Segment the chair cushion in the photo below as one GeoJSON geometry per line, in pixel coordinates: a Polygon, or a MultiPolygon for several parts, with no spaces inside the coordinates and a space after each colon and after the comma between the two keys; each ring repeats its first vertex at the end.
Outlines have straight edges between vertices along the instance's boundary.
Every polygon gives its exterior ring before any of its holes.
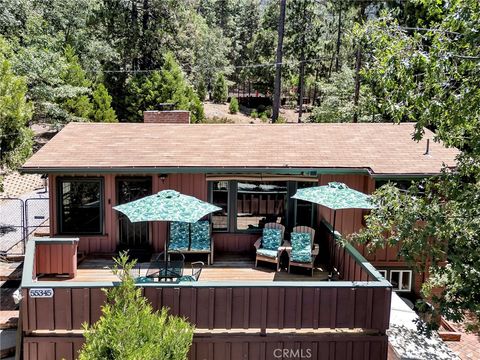
{"type": "Polygon", "coordinates": [[[191,239],[190,250],[210,250],[211,243],[210,230],[210,225],[208,221],[200,221],[191,224],[191,239]]]}
{"type": "Polygon", "coordinates": [[[309,233],[302,233],[292,232],[291,237],[291,243],[292,247],[291,256],[291,260],[295,262],[307,263],[311,262],[312,252],[311,236],[309,233]]]}
{"type": "Polygon", "coordinates": [[[282,233],[280,229],[263,228],[262,242],[262,246],[260,246],[264,249],[277,251],[279,246],[281,245],[282,237],[282,233]]]}
{"type": "Polygon", "coordinates": [[[260,249],[257,250],[257,254],[273,258],[276,258],[278,253],[278,250],[272,250],[260,248],[260,249]]]}
{"type": "Polygon", "coordinates": [[[170,226],[170,239],[168,249],[170,251],[188,251],[189,245],[189,224],[184,222],[172,222],[170,226]]]}

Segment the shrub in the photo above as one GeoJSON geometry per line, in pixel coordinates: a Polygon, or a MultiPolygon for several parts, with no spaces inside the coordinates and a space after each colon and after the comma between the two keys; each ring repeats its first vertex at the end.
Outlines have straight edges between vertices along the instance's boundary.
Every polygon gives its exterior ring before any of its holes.
{"type": "Polygon", "coordinates": [[[251,111],[250,116],[255,119],[256,118],[260,117],[259,116],[258,113],[255,109],[251,111]]]}
{"type": "Polygon", "coordinates": [[[269,118],[268,117],[266,113],[264,112],[262,112],[259,117],[261,118],[259,119],[263,122],[267,122],[269,118]]]}
{"type": "Polygon", "coordinates": [[[104,290],[108,299],[102,309],[102,315],[98,321],[90,327],[84,324],[85,334],[85,343],[79,353],[79,360],[103,359],[148,360],[186,360],[193,336],[193,327],[183,319],[175,316],[168,315],[166,307],[159,311],[154,311],[147,299],[141,293],[141,289],[135,285],[135,281],[131,273],[135,265],[135,261],[129,263],[127,253],[121,253],[119,257],[115,259],[114,274],[118,275],[121,281],[120,285],[104,290]]]}
{"type": "Polygon", "coordinates": [[[239,110],[239,106],[238,101],[236,97],[232,97],[230,102],[229,109],[230,113],[232,114],[236,114],[239,110]]]}
{"type": "Polygon", "coordinates": [[[225,78],[223,74],[219,74],[216,79],[214,84],[213,91],[213,101],[216,103],[225,103],[227,99],[228,95],[228,89],[227,84],[225,78]]]}

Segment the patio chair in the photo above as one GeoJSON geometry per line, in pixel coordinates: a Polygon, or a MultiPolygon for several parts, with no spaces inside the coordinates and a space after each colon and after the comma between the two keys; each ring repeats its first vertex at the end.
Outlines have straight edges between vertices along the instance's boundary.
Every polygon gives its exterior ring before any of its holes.
{"type": "Polygon", "coordinates": [[[288,272],[290,272],[292,266],[302,267],[311,269],[311,276],[313,276],[314,266],[315,259],[319,252],[319,248],[318,244],[314,244],[315,230],[306,226],[298,226],[293,228],[291,235],[291,247],[286,248],[289,258],[288,272]]]}
{"type": "Polygon", "coordinates": [[[255,267],[257,267],[259,261],[274,263],[277,265],[277,272],[280,268],[280,256],[283,250],[282,246],[284,241],[284,236],[285,228],[283,225],[276,223],[266,223],[264,227],[262,236],[256,241],[254,245],[256,249],[256,254],[255,267]]]}
{"type": "Polygon", "coordinates": [[[189,253],[204,253],[208,254],[207,263],[209,265],[213,263],[213,243],[211,233],[211,225],[209,221],[199,221],[190,225],[191,237],[190,236],[191,241],[190,244],[189,253]]]}
{"type": "Polygon", "coordinates": [[[175,280],[180,278],[183,276],[184,264],[185,256],[180,252],[173,252],[173,251],[168,253],[169,257],[170,258],[166,259],[164,253],[159,254],[156,259],[151,262],[148,269],[145,277],[148,279],[158,279],[158,281],[167,280],[175,280]]]}
{"type": "Polygon", "coordinates": [[[170,225],[170,234],[168,246],[168,252],[177,251],[181,252],[189,250],[189,237],[190,227],[189,223],[181,222],[172,222],[170,225]]]}
{"type": "Polygon", "coordinates": [[[191,265],[191,271],[192,269],[191,275],[185,275],[180,278],[180,281],[198,281],[199,278],[201,274],[201,272],[204,266],[204,264],[201,260],[196,262],[192,262],[191,265]]]}

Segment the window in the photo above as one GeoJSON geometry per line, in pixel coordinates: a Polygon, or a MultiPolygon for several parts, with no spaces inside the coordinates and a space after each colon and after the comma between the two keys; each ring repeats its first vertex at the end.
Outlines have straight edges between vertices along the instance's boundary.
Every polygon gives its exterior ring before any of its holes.
{"type": "Polygon", "coordinates": [[[228,181],[213,181],[211,187],[211,202],[215,205],[223,209],[212,214],[212,222],[214,231],[228,231],[228,209],[229,189],[229,185],[228,181]]]}
{"type": "Polygon", "coordinates": [[[382,276],[383,278],[387,279],[387,270],[377,270],[382,276]]]}
{"type": "Polygon", "coordinates": [[[265,223],[274,222],[285,224],[285,210],[287,198],[287,182],[269,182],[243,181],[237,183],[237,197],[236,195],[237,205],[236,229],[241,231],[262,229],[265,223]]]}
{"type": "Polygon", "coordinates": [[[59,216],[59,233],[64,234],[101,234],[103,231],[103,221],[102,217],[103,203],[103,183],[101,178],[89,179],[81,178],[78,179],[70,178],[59,179],[58,186],[58,198],[59,204],[58,208],[59,216]]]}
{"type": "Polygon", "coordinates": [[[393,286],[393,290],[398,291],[411,291],[412,279],[412,271],[410,270],[390,270],[390,282],[393,286]]]}

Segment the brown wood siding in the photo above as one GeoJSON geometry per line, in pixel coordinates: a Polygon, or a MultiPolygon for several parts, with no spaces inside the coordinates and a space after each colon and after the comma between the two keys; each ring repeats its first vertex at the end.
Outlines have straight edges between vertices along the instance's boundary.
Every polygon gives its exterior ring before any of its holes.
{"type": "MultiPolygon", "coordinates": [[[[88,177],[102,177],[104,180],[104,227],[102,235],[79,236],[80,239],[78,251],[85,253],[110,253],[116,250],[118,241],[117,236],[118,217],[116,211],[112,208],[117,204],[116,193],[116,184],[115,182],[116,174],[95,174],[88,177]]],[[[205,174],[169,174],[163,182],[158,175],[152,175],[152,192],[154,193],[166,189],[173,189],[188,195],[191,195],[203,200],[207,201],[207,185],[205,174]]],[[[57,214],[57,188],[56,183],[58,175],[49,175],[50,197],[50,232],[51,236],[62,236],[58,233],[57,214]]],[[[163,222],[152,223],[152,236],[151,241],[154,252],[162,251],[167,234],[167,224],[163,222]]],[[[77,175],[82,177],[87,175],[77,175]]]]}
{"type": "Polygon", "coordinates": [[[214,233],[213,235],[215,250],[216,253],[241,254],[254,254],[254,247],[253,245],[257,239],[262,235],[260,234],[253,234],[231,233],[214,233]]]}
{"type": "MultiPolygon", "coordinates": [[[[372,336],[349,334],[316,334],[314,335],[270,335],[266,336],[242,335],[222,335],[213,337],[208,335],[195,335],[189,356],[189,360],[254,360],[263,359],[267,360],[307,358],[313,360],[383,360],[387,358],[388,341],[385,335],[372,336]],[[285,349],[290,356],[286,357],[279,356],[285,349]]],[[[62,337],[44,336],[40,337],[26,336],[24,340],[24,359],[49,360],[56,359],[74,360],[83,343],[83,338],[79,335],[62,337]]]]}
{"type": "MultiPolygon", "coordinates": [[[[167,306],[172,314],[184,316],[192,322],[199,329],[241,329],[258,328],[262,329],[305,328],[355,328],[374,329],[383,334],[388,327],[390,288],[354,288],[314,287],[297,288],[283,287],[262,288],[258,287],[200,287],[162,288],[146,287],[143,294],[149,299],[155,309],[167,306]]],[[[55,288],[53,298],[32,298],[27,295],[28,289],[23,290],[24,301],[22,305],[24,331],[45,330],[80,330],[83,322],[92,323],[98,320],[101,314],[100,309],[105,300],[105,295],[100,288],[55,288]]]]}
{"type": "Polygon", "coordinates": [[[37,244],[36,247],[35,266],[36,276],[39,274],[67,274],[73,277],[76,275],[77,263],[77,244],[37,244]]]}

